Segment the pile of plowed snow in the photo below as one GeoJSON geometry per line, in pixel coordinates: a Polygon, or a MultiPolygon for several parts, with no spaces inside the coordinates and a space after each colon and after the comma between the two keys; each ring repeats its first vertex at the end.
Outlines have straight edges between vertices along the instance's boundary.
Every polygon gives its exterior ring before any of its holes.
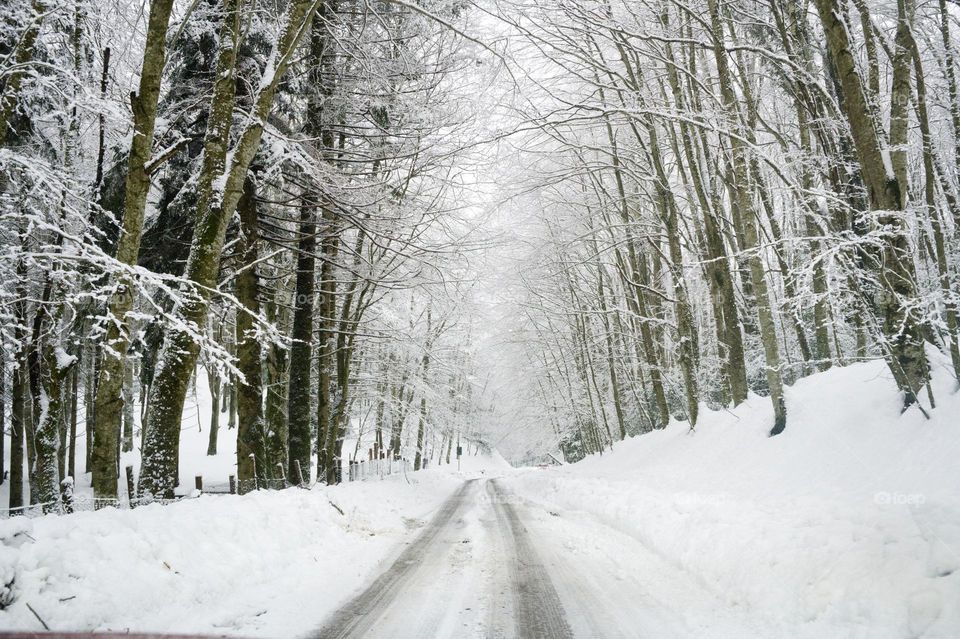
{"type": "Polygon", "coordinates": [[[932,352],[936,366],[933,390],[937,406],[928,420],[915,408],[901,415],[899,396],[883,362],[877,361],[829,370],[800,381],[787,391],[788,423],[786,432],[771,439],[772,410],[768,398],[754,397],[733,411],[704,411],[694,433],[685,422],[616,445],[613,452],[561,468],[528,470],[511,483],[526,498],[562,512],[578,511],[636,539],[676,567],[688,571],[732,605],[780,620],[781,636],[893,638],[916,637],[960,638],[960,395],[943,359],[932,352]]]}
{"type": "Polygon", "coordinates": [[[0,629],[43,630],[37,615],[53,630],[188,633],[239,636],[295,636],[317,628],[326,615],[381,569],[399,544],[414,534],[462,481],[449,466],[432,472],[397,474],[385,479],[348,483],[337,487],[258,492],[240,496],[203,496],[166,506],[155,504],[131,510],[108,509],[57,516],[0,520],[0,629]]]}

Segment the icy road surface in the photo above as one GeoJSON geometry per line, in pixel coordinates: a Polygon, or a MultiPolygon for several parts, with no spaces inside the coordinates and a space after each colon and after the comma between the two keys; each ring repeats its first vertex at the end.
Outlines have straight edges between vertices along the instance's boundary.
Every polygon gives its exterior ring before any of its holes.
{"type": "Polygon", "coordinates": [[[556,513],[518,497],[509,489],[510,479],[469,480],[446,502],[415,539],[408,543],[382,574],[337,611],[311,636],[317,639],[346,638],[453,638],[682,637],[744,637],[760,626],[724,602],[690,574],[656,556],[636,540],[611,529],[584,515],[556,513]]]}

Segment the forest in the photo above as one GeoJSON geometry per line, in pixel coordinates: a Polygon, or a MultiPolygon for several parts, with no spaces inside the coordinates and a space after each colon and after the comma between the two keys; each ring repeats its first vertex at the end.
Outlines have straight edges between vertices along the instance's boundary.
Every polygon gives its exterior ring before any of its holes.
{"type": "Polygon", "coordinates": [[[405,458],[416,469],[450,462],[454,451],[498,448],[513,461],[532,463],[551,453],[571,463],[680,420],[693,432],[704,410],[734,409],[755,394],[772,406],[769,436],[791,431],[786,392],[803,377],[856,363],[881,359],[898,392],[900,410],[930,418],[940,400],[930,381],[939,366],[959,379],[960,104],[957,59],[960,7],[950,0],[478,0],[15,0],[0,7],[0,456],[10,513],[64,511],[63,493],[90,486],[95,508],[173,499],[177,495],[184,402],[203,383],[213,399],[207,454],[235,438],[238,489],[340,483],[346,459],[405,458]],[[136,495],[127,495],[119,456],[137,450],[136,495]]]}

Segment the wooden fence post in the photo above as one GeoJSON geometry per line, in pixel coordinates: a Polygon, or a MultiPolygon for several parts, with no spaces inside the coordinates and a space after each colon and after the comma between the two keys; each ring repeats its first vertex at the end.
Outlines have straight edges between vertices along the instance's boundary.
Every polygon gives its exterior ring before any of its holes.
{"type": "Polygon", "coordinates": [[[298,485],[303,487],[304,481],[301,466],[299,459],[294,459],[294,467],[297,475],[298,485]]]}
{"type": "Polygon", "coordinates": [[[128,495],[128,504],[131,509],[134,507],[135,498],[134,487],[134,473],[132,464],[125,467],[126,482],[128,495]]]}
{"type": "Polygon", "coordinates": [[[229,475],[229,490],[230,494],[237,494],[237,484],[235,475],[229,475]]]}
{"type": "Polygon", "coordinates": [[[203,480],[201,475],[197,475],[196,477],[195,475],[195,486],[196,490],[203,492],[203,480]]]}

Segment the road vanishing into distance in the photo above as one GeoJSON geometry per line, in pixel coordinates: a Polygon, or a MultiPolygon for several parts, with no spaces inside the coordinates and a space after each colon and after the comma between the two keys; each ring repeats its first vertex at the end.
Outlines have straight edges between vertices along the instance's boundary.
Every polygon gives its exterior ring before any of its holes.
{"type": "Polygon", "coordinates": [[[636,540],[581,513],[559,513],[518,497],[510,488],[510,479],[467,480],[373,582],[331,615],[323,627],[310,635],[312,639],[407,638],[416,639],[622,637],[748,637],[753,621],[682,567],[669,564],[636,540]]]}

